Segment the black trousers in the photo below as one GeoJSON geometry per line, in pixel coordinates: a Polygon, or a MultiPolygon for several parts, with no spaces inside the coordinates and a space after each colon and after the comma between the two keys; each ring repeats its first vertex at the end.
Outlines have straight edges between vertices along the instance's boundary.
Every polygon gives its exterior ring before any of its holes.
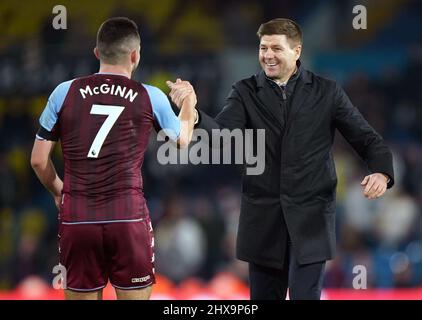
{"type": "Polygon", "coordinates": [[[253,263],[249,263],[249,274],[250,296],[251,300],[285,300],[288,288],[290,300],[319,300],[321,295],[325,265],[325,261],[310,264],[300,265],[297,261],[289,245],[283,269],[277,269],[259,265],[253,263]]]}

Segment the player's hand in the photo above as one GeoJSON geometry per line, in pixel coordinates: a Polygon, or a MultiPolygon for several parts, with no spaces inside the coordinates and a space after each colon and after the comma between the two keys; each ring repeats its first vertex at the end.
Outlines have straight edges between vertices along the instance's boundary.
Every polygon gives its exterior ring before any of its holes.
{"type": "Polygon", "coordinates": [[[166,81],[166,83],[169,87],[171,90],[169,94],[172,101],[176,104],[179,109],[182,107],[183,101],[187,98],[192,100],[191,102],[193,106],[195,106],[197,101],[196,96],[196,94],[190,82],[186,81],[182,81],[181,79],[177,79],[175,83],[174,83],[170,81],[166,81]]]}
{"type": "Polygon", "coordinates": [[[375,173],[365,177],[362,181],[361,184],[364,188],[363,193],[366,198],[370,199],[374,199],[379,197],[384,194],[387,188],[388,177],[385,175],[381,173],[375,173]]]}

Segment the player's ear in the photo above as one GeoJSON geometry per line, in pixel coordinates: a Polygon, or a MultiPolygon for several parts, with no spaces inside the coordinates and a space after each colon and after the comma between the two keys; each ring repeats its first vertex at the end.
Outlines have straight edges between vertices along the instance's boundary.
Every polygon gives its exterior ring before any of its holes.
{"type": "Polygon", "coordinates": [[[96,46],[93,50],[94,54],[98,60],[99,58],[100,60],[99,52],[96,46]]]}
{"type": "Polygon", "coordinates": [[[133,50],[131,53],[131,61],[133,64],[137,64],[138,57],[137,50],[133,50]]]}
{"type": "Polygon", "coordinates": [[[295,50],[296,59],[299,59],[301,54],[302,47],[301,45],[297,45],[294,50],[295,50]]]}

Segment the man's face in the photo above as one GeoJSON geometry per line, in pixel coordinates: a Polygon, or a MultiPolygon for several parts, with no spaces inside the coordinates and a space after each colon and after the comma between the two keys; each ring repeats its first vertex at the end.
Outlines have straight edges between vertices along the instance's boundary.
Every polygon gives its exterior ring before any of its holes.
{"type": "Polygon", "coordinates": [[[287,81],[289,76],[293,73],[296,67],[296,61],[299,59],[301,51],[301,45],[297,45],[292,48],[289,43],[285,35],[263,35],[260,40],[259,57],[260,64],[266,75],[268,77],[275,80],[287,81]]]}

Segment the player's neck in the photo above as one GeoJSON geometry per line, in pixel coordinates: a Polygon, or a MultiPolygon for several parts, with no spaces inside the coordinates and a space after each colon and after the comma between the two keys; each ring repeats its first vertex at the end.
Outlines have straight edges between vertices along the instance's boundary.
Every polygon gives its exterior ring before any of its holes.
{"type": "Polygon", "coordinates": [[[128,69],[123,66],[114,65],[102,64],[100,66],[99,73],[103,73],[120,74],[125,76],[129,78],[130,79],[131,77],[131,73],[128,69]]]}

